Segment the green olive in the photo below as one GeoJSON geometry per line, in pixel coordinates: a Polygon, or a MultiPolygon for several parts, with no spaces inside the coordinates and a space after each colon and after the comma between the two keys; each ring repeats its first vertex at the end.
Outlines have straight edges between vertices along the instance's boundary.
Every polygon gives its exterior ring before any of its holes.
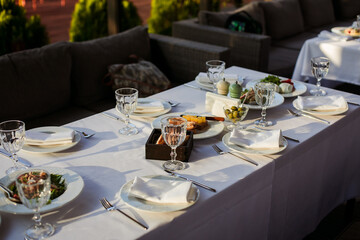
{"type": "Polygon", "coordinates": [[[233,113],[232,113],[234,118],[237,118],[239,116],[239,112],[237,111],[233,111],[233,113]]]}
{"type": "Polygon", "coordinates": [[[232,106],[231,109],[232,110],[234,111],[238,109],[237,108],[236,106],[232,106]]]}

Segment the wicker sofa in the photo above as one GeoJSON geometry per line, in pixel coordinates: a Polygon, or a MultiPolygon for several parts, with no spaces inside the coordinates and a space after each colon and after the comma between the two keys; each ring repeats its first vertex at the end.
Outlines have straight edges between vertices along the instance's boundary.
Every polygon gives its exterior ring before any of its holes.
{"type": "Polygon", "coordinates": [[[360,0],[268,0],[266,1],[254,1],[235,11],[219,12],[200,11],[199,18],[175,22],[173,25],[173,36],[186,39],[228,47],[231,49],[230,64],[249,68],[287,77],[291,77],[300,50],[303,44],[306,40],[317,36],[321,30],[330,30],[335,26],[349,26],[356,19],[356,15],[360,13],[360,0]],[[263,34],[256,34],[232,31],[225,28],[226,19],[231,15],[240,11],[246,11],[256,20],[261,23],[263,30],[263,34]]]}
{"type": "Polygon", "coordinates": [[[28,129],[39,126],[48,125],[61,125],[90,115],[114,107],[115,103],[114,94],[110,87],[105,86],[102,81],[108,70],[108,65],[120,63],[127,63],[129,55],[134,54],[152,62],[167,75],[173,86],[192,80],[201,71],[205,70],[205,61],[209,59],[219,59],[228,60],[229,56],[228,48],[184,40],[171,37],[152,34],[148,34],[147,28],[139,26],[127,31],[107,37],[79,43],[63,42],[54,43],[43,47],[0,56],[0,75],[2,98],[0,102],[0,121],[12,119],[19,119],[24,120],[28,129]]]}

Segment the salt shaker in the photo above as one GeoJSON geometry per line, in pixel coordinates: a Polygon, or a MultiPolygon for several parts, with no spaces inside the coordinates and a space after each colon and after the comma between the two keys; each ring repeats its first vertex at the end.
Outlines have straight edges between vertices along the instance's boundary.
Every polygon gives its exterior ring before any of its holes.
{"type": "Polygon", "coordinates": [[[231,84],[229,88],[230,96],[230,97],[235,98],[240,98],[242,90],[242,88],[240,84],[239,84],[237,80],[235,83],[231,84]]]}
{"type": "Polygon", "coordinates": [[[217,85],[217,90],[218,94],[223,95],[227,96],[226,95],[228,94],[229,88],[230,83],[225,80],[225,78],[223,78],[223,80],[218,82],[217,85]]]}

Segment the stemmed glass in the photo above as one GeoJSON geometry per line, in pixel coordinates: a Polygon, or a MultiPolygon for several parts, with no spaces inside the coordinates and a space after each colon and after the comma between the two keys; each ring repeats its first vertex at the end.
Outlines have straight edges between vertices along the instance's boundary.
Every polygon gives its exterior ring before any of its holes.
{"type": "Polygon", "coordinates": [[[186,137],[187,129],[187,120],[184,118],[176,116],[167,116],[169,117],[162,118],[160,122],[161,124],[162,135],[165,142],[171,149],[170,157],[171,155],[171,160],[167,161],[163,164],[164,169],[173,171],[176,170],[180,170],[185,168],[185,164],[183,162],[176,160],[176,148],[181,145],[184,141],[186,137]]]}
{"type": "Polygon", "coordinates": [[[35,224],[31,226],[26,230],[25,235],[26,239],[42,239],[50,236],[54,233],[55,229],[53,225],[49,223],[41,223],[41,216],[39,212],[40,208],[45,205],[49,201],[51,193],[51,189],[50,175],[47,171],[40,169],[28,169],[19,173],[16,179],[16,185],[17,189],[20,199],[25,206],[30,209],[34,209],[34,215],[32,219],[35,221],[35,224]]]}
{"type": "Polygon", "coordinates": [[[217,91],[217,87],[216,85],[223,77],[224,72],[225,68],[225,62],[220,60],[210,60],[206,62],[207,74],[208,77],[213,86],[213,92],[216,93],[217,91]]]}
{"type": "Polygon", "coordinates": [[[3,147],[7,152],[11,154],[14,166],[6,170],[6,174],[9,174],[18,170],[26,169],[27,167],[20,164],[16,153],[23,147],[25,138],[25,123],[21,121],[17,120],[8,120],[10,121],[5,121],[0,123],[0,135],[1,143],[3,147]]]}
{"type": "Polygon", "coordinates": [[[228,120],[232,122],[232,124],[228,126],[227,125],[227,129],[231,131],[235,129],[236,128],[243,128],[240,124],[241,121],[243,121],[247,114],[249,110],[249,107],[243,105],[237,106],[230,106],[226,105],[223,107],[224,113],[225,115],[228,120]]]}
{"type": "Polygon", "coordinates": [[[260,120],[255,120],[255,125],[258,125],[264,127],[271,126],[273,123],[270,121],[266,120],[266,108],[271,105],[274,99],[275,93],[275,85],[272,83],[264,82],[260,82],[255,85],[254,89],[255,93],[255,99],[257,104],[262,107],[261,118],[260,120]]]}
{"type": "Polygon", "coordinates": [[[321,79],[325,77],[329,71],[330,61],[328,58],[324,57],[313,57],[315,58],[311,58],[311,62],[312,72],[314,76],[317,80],[316,86],[318,86],[314,89],[310,90],[310,94],[316,96],[324,96],[326,95],[326,91],[320,88],[321,84],[321,79]]]}
{"type": "Polygon", "coordinates": [[[133,135],[137,134],[139,130],[138,129],[135,125],[130,123],[129,115],[135,111],[137,104],[138,94],[138,90],[134,88],[120,88],[115,91],[116,102],[116,106],[119,111],[123,114],[125,115],[125,122],[126,126],[125,127],[120,129],[119,133],[123,135],[133,135]]]}

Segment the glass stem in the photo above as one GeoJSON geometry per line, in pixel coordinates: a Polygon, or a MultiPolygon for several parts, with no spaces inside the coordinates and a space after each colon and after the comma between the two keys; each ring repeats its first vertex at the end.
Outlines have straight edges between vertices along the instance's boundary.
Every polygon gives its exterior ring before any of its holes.
{"type": "Polygon", "coordinates": [[[12,153],[12,157],[15,168],[16,167],[19,165],[18,157],[16,153],[12,153]]]}
{"type": "Polygon", "coordinates": [[[264,107],[262,107],[261,116],[262,116],[261,121],[265,122],[266,120],[266,108],[264,107]]]}
{"type": "Polygon", "coordinates": [[[130,127],[128,126],[130,121],[129,118],[129,114],[125,114],[125,123],[127,128],[130,127]]]}
{"type": "Polygon", "coordinates": [[[321,83],[321,78],[318,78],[317,81],[316,85],[318,90],[320,89],[321,83]]]}
{"type": "Polygon", "coordinates": [[[35,222],[35,227],[37,228],[41,226],[41,216],[39,212],[37,211],[36,211],[33,217],[33,219],[35,222]]]}
{"type": "Polygon", "coordinates": [[[171,161],[175,161],[176,159],[177,154],[176,151],[176,147],[171,147],[171,151],[170,155],[171,157],[171,161]]]}

